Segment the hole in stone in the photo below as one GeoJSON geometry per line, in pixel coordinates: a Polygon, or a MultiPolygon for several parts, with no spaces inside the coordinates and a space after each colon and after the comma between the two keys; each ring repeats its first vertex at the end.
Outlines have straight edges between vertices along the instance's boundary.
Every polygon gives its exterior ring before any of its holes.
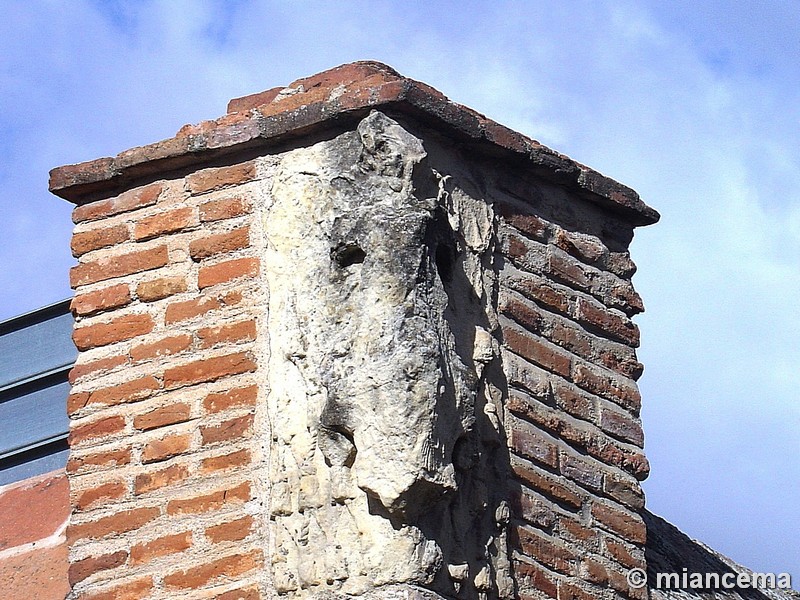
{"type": "Polygon", "coordinates": [[[331,251],[332,258],[340,268],[345,268],[355,264],[359,264],[364,262],[366,255],[364,251],[355,243],[345,243],[339,245],[331,251]]]}
{"type": "Polygon", "coordinates": [[[443,283],[448,283],[452,280],[453,272],[453,268],[455,260],[455,250],[448,245],[444,244],[439,244],[436,249],[435,260],[438,273],[443,283]]]}
{"type": "Polygon", "coordinates": [[[454,446],[453,453],[453,461],[455,468],[459,471],[467,471],[473,468],[479,460],[478,452],[468,435],[464,435],[459,437],[454,446]]]}

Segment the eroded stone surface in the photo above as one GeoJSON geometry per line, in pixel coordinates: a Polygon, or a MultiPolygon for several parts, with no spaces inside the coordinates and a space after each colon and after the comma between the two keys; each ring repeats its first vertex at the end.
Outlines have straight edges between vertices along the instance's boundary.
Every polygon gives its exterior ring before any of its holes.
{"type": "Polygon", "coordinates": [[[513,593],[508,564],[502,433],[497,409],[502,399],[495,307],[494,225],[490,205],[470,195],[460,183],[464,175],[438,172],[429,164],[423,143],[381,112],[372,112],[354,132],[282,155],[276,167],[264,220],[266,247],[264,262],[269,292],[268,323],[271,448],[271,546],[273,580],[278,592],[303,596],[322,593],[359,594],[390,584],[417,584],[450,597],[510,597],[513,593]]]}

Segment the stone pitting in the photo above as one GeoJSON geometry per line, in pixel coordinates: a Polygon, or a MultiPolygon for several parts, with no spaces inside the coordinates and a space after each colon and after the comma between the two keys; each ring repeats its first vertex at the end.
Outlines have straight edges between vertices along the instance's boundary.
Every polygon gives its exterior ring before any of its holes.
{"type": "Polygon", "coordinates": [[[279,593],[323,586],[344,594],[360,594],[387,584],[406,583],[426,586],[448,596],[475,590],[494,598],[512,596],[506,528],[508,516],[503,483],[502,435],[497,416],[499,404],[497,317],[492,311],[495,279],[490,253],[494,246],[491,209],[480,199],[473,199],[427,165],[423,142],[377,110],[361,121],[355,132],[286,154],[276,166],[270,204],[264,216],[269,304],[271,451],[274,581],[279,593]]]}

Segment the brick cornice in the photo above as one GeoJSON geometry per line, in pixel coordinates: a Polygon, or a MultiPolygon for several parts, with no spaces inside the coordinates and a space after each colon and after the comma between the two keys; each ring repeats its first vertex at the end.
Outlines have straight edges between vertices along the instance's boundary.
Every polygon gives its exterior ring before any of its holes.
{"type": "Polygon", "coordinates": [[[371,60],[346,64],[297,81],[284,88],[277,88],[229,101],[227,114],[217,119],[183,127],[174,137],[145,146],[132,148],[117,155],[53,169],[50,174],[50,192],[79,205],[105,194],[118,193],[133,184],[172,170],[191,167],[235,153],[281,142],[363,116],[365,112],[378,108],[407,114],[425,124],[442,130],[472,149],[522,159],[536,175],[568,188],[585,198],[618,213],[635,226],[656,223],[659,214],[643,202],[635,191],[464,106],[451,101],[440,92],[423,83],[404,77],[386,65],[371,60]]]}

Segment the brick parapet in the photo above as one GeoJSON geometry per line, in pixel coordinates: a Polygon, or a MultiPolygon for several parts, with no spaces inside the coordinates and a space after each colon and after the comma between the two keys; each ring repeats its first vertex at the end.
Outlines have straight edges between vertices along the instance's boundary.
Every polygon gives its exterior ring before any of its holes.
{"type": "Polygon", "coordinates": [[[199,170],[185,177],[161,180],[76,207],[73,250],[79,261],[70,274],[74,289],[75,341],[81,352],[71,375],[72,388],[68,401],[71,452],[68,464],[72,513],[67,531],[72,599],[221,594],[244,588],[253,598],[263,586],[263,560],[259,518],[261,444],[257,436],[257,374],[261,295],[259,250],[260,222],[251,202],[261,176],[254,161],[199,170]]]}
{"type": "Polygon", "coordinates": [[[644,440],[639,416],[640,402],[636,381],[643,371],[634,351],[639,344],[639,331],[630,318],[644,308],[629,279],[636,270],[623,244],[563,226],[548,208],[538,209],[535,197],[529,202],[498,202],[500,247],[505,260],[500,279],[499,306],[504,347],[503,362],[509,386],[505,420],[514,477],[514,568],[520,598],[645,598],[647,593],[629,588],[624,574],[632,567],[644,567],[645,525],[640,515],[645,499],[639,481],[648,475],[649,466],[642,450],[644,440]]]}

